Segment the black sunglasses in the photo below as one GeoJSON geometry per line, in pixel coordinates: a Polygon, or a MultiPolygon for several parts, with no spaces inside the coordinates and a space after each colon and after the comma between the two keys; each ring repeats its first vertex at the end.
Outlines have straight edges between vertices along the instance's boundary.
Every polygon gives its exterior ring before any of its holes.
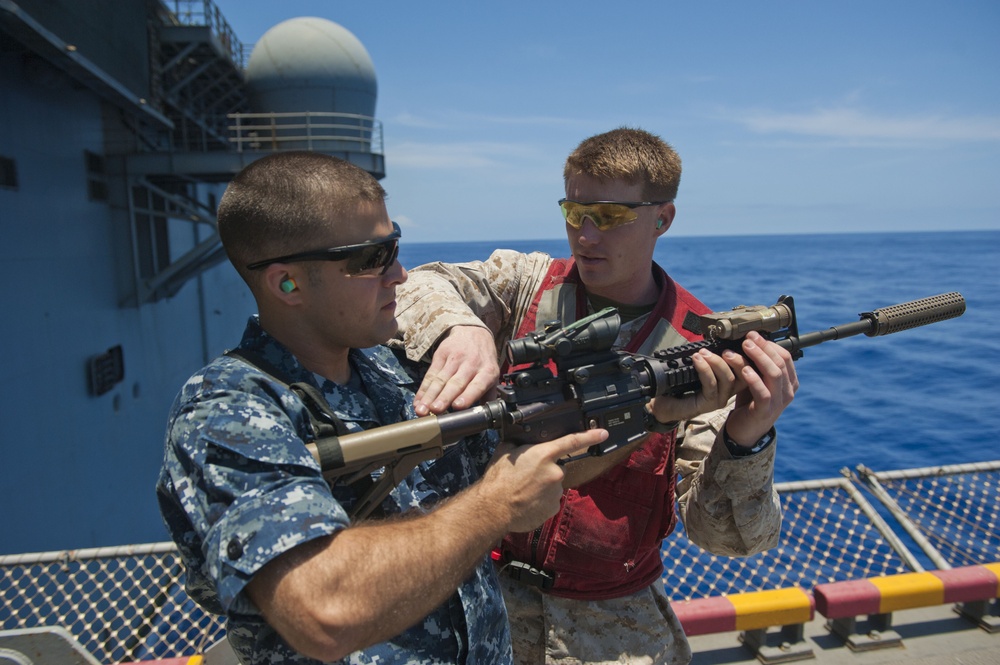
{"type": "Polygon", "coordinates": [[[348,260],[346,271],[348,275],[355,275],[380,268],[379,276],[385,274],[396,259],[401,231],[397,223],[392,221],[393,231],[388,237],[357,244],[301,252],[252,263],[245,267],[249,270],[257,270],[275,263],[286,263],[308,261],[337,261],[348,260]]]}

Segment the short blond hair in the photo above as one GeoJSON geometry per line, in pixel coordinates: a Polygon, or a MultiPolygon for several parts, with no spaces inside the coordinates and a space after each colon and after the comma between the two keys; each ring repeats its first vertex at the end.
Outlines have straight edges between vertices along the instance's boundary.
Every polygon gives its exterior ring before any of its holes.
{"type": "Polygon", "coordinates": [[[603,181],[622,180],[632,184],[641,184],[643,199],[653,201],[674,200],[677,195],[681,174],[681,159],[674,149],[658,136],[644,130],[623,127],[585,139],[567,158],[564,169],[564,181],[575,175],[587,175],[603,181]]]}

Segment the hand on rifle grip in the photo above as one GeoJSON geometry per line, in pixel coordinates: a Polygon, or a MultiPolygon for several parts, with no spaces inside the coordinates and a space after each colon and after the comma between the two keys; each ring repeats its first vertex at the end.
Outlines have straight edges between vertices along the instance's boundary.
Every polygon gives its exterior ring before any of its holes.
{"type": "Polygon", "coordinates": [[[558,463],[561,458],[581,453],[607,439],[609,433],[603,429],[593,429],[569,434],[551,441],[537,444],[516,446],[504,442],[499,445],[492,461],[480,485],[480,491],[496,493],[495,500],[507,507],[510,524],[508,531],[523,532],[532,530],[557,512],[562,498],[564,470],[558,463]]]}

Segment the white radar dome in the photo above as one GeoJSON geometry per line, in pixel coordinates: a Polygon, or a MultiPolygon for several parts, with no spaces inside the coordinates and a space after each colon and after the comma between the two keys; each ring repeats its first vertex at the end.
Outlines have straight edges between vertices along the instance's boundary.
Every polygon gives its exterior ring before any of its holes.
{"type": "Polygon", "coordinates": [[[323,112],[350,113],[374,118],[377,93],[376,76],[372,60],[361,42],[347,29],[329,20],[315,17],[299,17],[279,23],[266,32],[254,47],[246,67],[246,82],[253,111],[259,113],[284,113],[323,112]]]}

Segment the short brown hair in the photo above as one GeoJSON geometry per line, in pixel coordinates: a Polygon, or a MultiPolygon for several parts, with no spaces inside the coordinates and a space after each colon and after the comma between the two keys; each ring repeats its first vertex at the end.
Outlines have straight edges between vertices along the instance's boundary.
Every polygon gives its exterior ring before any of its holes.
{"type": "Polygon", "coordinates": [[[225,191],[218,208],[218,229],[220,238],[230,260],[240,274],[246,276],[245,266],[253,261],[306,249],[340,216],[355,213],[359,205],[384,201],[386,192],[372,175],[351,163],[325,154],[301,151],[290,151],[268,155],[247,166],[235,176],[225,191]]]}
{"type": "Polygon", "coordinates": [[[644,200],[674,200],[677,195],[681,174],[681,159],[671,146],[657,136],[644,130],[623,127],[585,139],[567,158],[564,169],[564,181],[575,175],[586,175],[602,180],[623,180],[631,184],[641,184],[644,200]]]}

